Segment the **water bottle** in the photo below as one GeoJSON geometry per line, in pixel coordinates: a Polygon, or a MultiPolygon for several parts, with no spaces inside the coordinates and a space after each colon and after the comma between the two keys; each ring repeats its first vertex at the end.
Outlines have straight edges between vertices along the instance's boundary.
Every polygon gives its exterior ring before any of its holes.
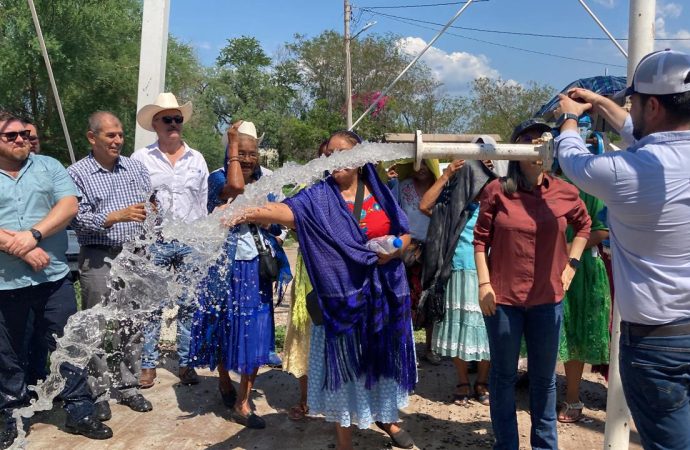
{"type": "Polygon", "coordinates": [[[388,235],[380,237],[371,239],[366,243],[367,248],[372,251],[376,253],[381,253],[386,255],[391,254],[395,252],[402,247],[403,243],[399,237],[392,235],[388,235]]]}

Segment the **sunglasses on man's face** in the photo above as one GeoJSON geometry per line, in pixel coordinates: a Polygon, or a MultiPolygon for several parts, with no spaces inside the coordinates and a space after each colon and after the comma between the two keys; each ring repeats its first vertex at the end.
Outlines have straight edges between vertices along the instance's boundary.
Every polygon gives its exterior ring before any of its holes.
{"type": "Polygon", "coordinates": [[[177,115],[175,116],[163,116],[159,118],[164,124],[169,125],[173,123],[173,120],[177,125],[182,124],[184,120],[183,116],[177,115]]]}
{"type": "Polygon", "coordinates": [[[0,136],[4,136],[5,137],[7,142],[13,142],[18,138],[16,137],[21,136],[23,140],[25,140],[29,139],[31,133],[28,129],[20,132],[0,132],[0,136]]]}

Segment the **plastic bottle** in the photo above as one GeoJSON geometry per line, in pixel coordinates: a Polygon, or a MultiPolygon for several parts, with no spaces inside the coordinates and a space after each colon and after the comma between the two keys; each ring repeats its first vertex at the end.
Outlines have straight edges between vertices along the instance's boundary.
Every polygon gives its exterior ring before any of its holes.
{"type": "Polygon", "coordinates": [[[392,235],[387,235],[376,238],[370,239],[366,244],[367,248],[372,251],[376,253],[389,254],[393,253],[402,247],[403,243],[399,237],[392,235]]]}

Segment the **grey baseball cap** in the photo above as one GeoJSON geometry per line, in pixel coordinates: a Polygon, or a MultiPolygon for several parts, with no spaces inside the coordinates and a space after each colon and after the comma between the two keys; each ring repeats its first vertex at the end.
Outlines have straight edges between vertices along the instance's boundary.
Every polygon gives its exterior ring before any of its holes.
{"type": "Polygon", "coordinates": [[[676,51],[667,49],[647,54],[639,63],[635,71],[631,85],[626,89],[619,92],[614,96],[614,100],[623,100],[627,96],[637,93],[651,95],[667,95],[683,93],[690,91],[690,55],[676,51]]]}

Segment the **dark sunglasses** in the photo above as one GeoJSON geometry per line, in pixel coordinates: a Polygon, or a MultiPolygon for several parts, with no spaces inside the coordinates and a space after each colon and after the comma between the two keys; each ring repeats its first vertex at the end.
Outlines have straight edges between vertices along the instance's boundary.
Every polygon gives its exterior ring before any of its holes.
{"type": "Polygon", "coordinates": [[[169,125],[173,123],[173,121],[177,124],[182,124],[184,120],[183,116],[177,115],[175,116],[163,116],[159,118],[163,123],[169,125]]]}
{"type": "Polygon", "coordinates": [[[0,136],[5,136],[6,140],[9,142],[13,142],[18,138],[16,137],[21,136],[23,140],[25,140],[29,139],[31,133],[28,129],[20,132],[0,132],[0,136]]]}

